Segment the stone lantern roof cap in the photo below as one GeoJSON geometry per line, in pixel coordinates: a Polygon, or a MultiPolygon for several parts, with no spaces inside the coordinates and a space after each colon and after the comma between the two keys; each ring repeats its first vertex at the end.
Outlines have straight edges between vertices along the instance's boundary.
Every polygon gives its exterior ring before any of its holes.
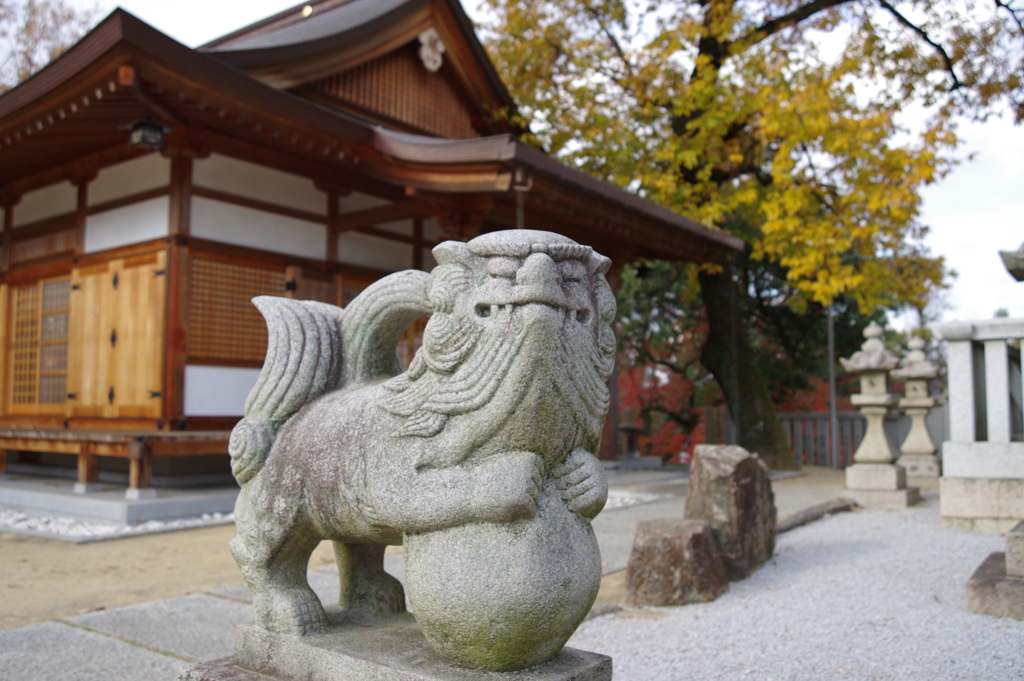
{"type": "Polygon", "coordinates": [[[890,373],[895,379],[931,379],[939,375],[940,368],[927,359],[924,350],[927,341],[917,336],[913,336],[908,343],[910,351],[900,362],[900,368],[894,370],[890,373]]]}
{"type": "Polygon", "coordinates": [[[866,341],[861,345],[861,350],[854,353],[849,359],[840,358],[840,362],[847,372],[883,371],[891,370],[896,367],[899,360],[895,355],[886,350],[884,344],[880,339],[883,333],[883,328],[873,321],[863,331],[866,341]]]}

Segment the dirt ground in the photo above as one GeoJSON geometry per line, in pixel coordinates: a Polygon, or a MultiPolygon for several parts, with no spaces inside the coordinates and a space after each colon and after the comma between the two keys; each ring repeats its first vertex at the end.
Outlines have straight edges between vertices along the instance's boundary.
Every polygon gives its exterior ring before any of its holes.
{"type": "MultiPolygon", "coordinates": [[[[221,526],[76,545],[71,543],[0,532],[0,631],[88,612],[196,593],[241,583],[242,577],[228,548],[228,543],[235,534],[234,525],[221,526]]],[[[623,603],[625,596],[625,570],[605,577],[597,602],[608,604],[623,603]]],[[[331,542],[323,542],[310,559],[310,571],[335,563],[331,542]]]]}
{"type": "MultiPolygon", "coordinates": [[[[241,583],[242,578],[228,548],[228,541],[236,535],[234,525],[219,526],[76,545],[71,543],[0,532],[0,631],[96,610],[179,596],[241,583]]],[[[317,569],[334,561],[332,545],[326,541],[314,552],[309,569],[317,569]]]]}
{"type": "MultiPolygon", "coordinates": [[[[71,543],[4,533],[0,533],[0,631],[86,612],[196,593],[241,583],[242,578],[227,545],[236,532],[233,524],[76,545],[71,543]]],[[[804,476],[773,482],[774,487],[842,487],[842,471],[806,466],[804,476]]],[[[625,570],[605,576],[597,603],[622,604],[625,598],[625,570]]],[[[334,562],[331,542],[323,542],[309,561],[311,571],[334,562]]]]}

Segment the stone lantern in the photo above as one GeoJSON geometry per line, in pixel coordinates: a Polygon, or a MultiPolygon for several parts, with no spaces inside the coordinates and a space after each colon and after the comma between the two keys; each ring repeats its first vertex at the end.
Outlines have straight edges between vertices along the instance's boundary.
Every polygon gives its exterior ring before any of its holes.
{"type": "Polygon", "coordinates": [[[911,419],[911,428],[900,448],[900,457],[896,463],[905,468],[909,476],[932,477],[939,477],[940,473],[939,461],[935,454],[937,448],[927,429],[925,421],[927,414],[937,401],[929,395],[928,386],[929,380],[938,376],[940,371],[936,365],[927,359],[924,350],[926,343],[924,339],[914,336],[908,343],[910,351],[902,361],[900,368],[893,370],[890,374],[893,378],[902,379],[905,385],[904,396],[898,403],[911,419]]]}
{"type": "Polygon", "coordinates": [[[897,366],[898,358],[886,350],[881,338],[883,330],[877,323],[872,322],[863,332],[866,339],[860,350],[847,359],[839,359],[845,370],[859,374],[862,392],[851,396],[852,403],[858,407],[867,420],[866,432],[854,456],[854,465],[846,468],[847,495],[864,508],[892,509],[906,507],[918,501],[918,488],[906,488],[906,471],[902,466],[894,465],[897,453],[884,428],[884,420],[896,398],[888,389],[888,372],[897,366]]]}

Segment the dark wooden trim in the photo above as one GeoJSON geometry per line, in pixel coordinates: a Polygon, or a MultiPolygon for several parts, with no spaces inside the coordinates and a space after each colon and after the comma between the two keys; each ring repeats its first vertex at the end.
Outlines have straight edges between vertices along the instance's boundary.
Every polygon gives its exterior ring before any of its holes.
{"type": "Polygon", "coordinates": [[[311,179],[315,182],[321,182],[344,186],[352,190],[390,200],[401,200],[404,196],[403,188],[368,176],[362,172],[355,172],[342,165],[306,158],[296,153],[289,153],[250,141],[208,129],[204,129],[203,138],[209,145],[211,152],[254,163],[311,179]]]}
{"type": "Polygon", "coordinates": [[[254,209],[323,225],[327,225],[329,220],[327,216],[241,196],[196,185],[192,186],[192,195],[254,209]]]}
{"type": "Polygon", "coordinates": [[[19,195],[62,181],[71,180],[85,172],[101,169],[148,154],[149,152],[136,148],[130,148],[125,144],[119,144],[114,146],[17,180],[8,184],[4,189],[19,195]]]}
{"type": "Polygon", "coordinates": [[[422,270],[423,268],[423,249],[425,244],[423,234],[423,218],[414,218],[413,223],[413,234],[412,243],[413,249],[412,268],[422,270]]]}
{"type": "Polygon", "coordinates": [[[14,228],[12,234],[12,240],[19,241],[45,235],[64,230],[75,226],[75,221],[77,217],[77,211],[59,215],[22,226],[14,228]]]}
{"type": "Polygon", "coordinates": [[[193,161],[191,157],[179,154],[171,157],[171,175],[169,191],[170,198],[169,217],[169,235],[190,235],[191,221],[191,198],[193,190],[193,161]]]}
{"type": "Polygon", "coordinates": [[[409,200],[386,205],[342,214],[338,216],[337,224],[339,231],[351,231],[375,225],[399,220],[430,217],[435,213],[429,201],[419,200],[409,200]]]}
{"type": "MultiPolygon", "coordinates": [[[[355,231],[376,237],[413,245],[416,243],[416,237],[402,234],[370,226],[361,227],[355,231]]],[[[436,243],[420,239],[421,246],[426,245],[432,247],[436,246],[436,243]]],[[[347,232],[353,230],[345,230],[347,232]]]]}
{"type": "Polygon", "coordinates": [[[205,357],[189,356],[186,363],[191,365],[214,366],[220,366],[240,368],[261,368],[263,365],[263,361],[238,360],[219,358],[209,358],[205,357]]]}
{"type": "Polygon", "coordinates": [[[149,200],[170,194],[171,190],[169,186],[164,186],[129,195],[91,206],[86,210],[89,216],[149,200]]]}
{"type": "Polygon", "coordinates": [[[168,241],[166,237],[116,248],[87,255],[75,256],[70,252],[17,264],[0,277],[4,283],[14,284],[68,273],[76,266],[83,267],[118,259],[155,252],[167,247],[168,241]]]}
{"type": "Polygon", "coordinates": [[[86,181],[78,184],[77,208],[74,221],[75,237],[74,251],[76,255],[84,253],[86,221],[88,213],[88,182],[86,181]]]}
{"type": "Polygon", "coordinates": [[[14,205],[5,206],[4,221],[4,226],[2,238],[2,252],[0,252],[0,270],[5,271],[10,267],[12,256],[12,236],[14,228],[14,205]]]}
{"type": "Polygon", "coordinates": [[[168,249],[167,265],[168,273],[167,282],[163,392],[163,414],[166,419],[180,418],[184,411],[184,375],[187,352],[190,282],[189,249],[173,242],[168,249]]]}
{"type": "Polygon", "coordinates": [[[339,206],[339,196],[337,192],[332,190],[328,190],[327,195],[327,228],[325,250],[326,258],[328,262],[334,262],[337,258],[337,237],[339,206]]]}
{"type": "Polygon", "coordinates": [[[258,266],[283,271],[287,265],[298,265],[315,269],[327,269],[326,264],[322,261],[317,261],[219,242],[189,237],[188,242],[193,257],[217,260],[224,262],[233,262],[238,264],[258,266]]]}

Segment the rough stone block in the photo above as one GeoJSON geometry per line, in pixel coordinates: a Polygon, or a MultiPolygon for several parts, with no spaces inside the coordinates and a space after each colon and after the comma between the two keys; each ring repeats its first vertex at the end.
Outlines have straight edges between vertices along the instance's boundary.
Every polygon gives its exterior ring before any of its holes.
{"type": "Polygon", "coordinates": [[[712,601],[728,590],[728,581],[709,522],[695,520],[656,520],[639,522],[627,570],[627,602],[631,605],[668,606],[712,601]]]}
{"type": "Polygon", "coordinates": [[[914,505],[920,500],[919,489],[915,487],[902,488],[904,489],[889,490],[867,489],[848,489],[843,492],[844,497],[850,498],[863,508],[875,510],[899,510],[914,505]]]}
{"type": "Polygon", "coordinates": [[[994,552],[981,564],[967,582],[967,597],[968,609],[973,612],[1001,617],[1010,617],[1024,621],[1024,579],[1018,579],[1006,576],[1005,553],[994,552]]]}
{"type": "Polygon", "coordinates": [[[550,661],[532,668],[506,673],[466,669],[446,663],[432,650],[410,614],[402,614],[371,626],[342,622],[332,616],[332,624],[324,634],[300,637],[272,633],[253,625],[240,625],[235,658],[226,658],[198,665],[178,673],[181,681],[264,681],[268,679],[315,681],[336,681],[340,679],[356,679],[364,681],[495,681],[506,676],[517,681],[612,681],[612,662],[610,657],[565,647],[550,661]]]}
{"type": "Polygon", "coordinates": [[[697,445],[691,465],[690,474],[690,490],[686,503],[685,518],[710,522],[727,577],[733,581],[745,578],[756,570],[773,554],[775,543],[777,515],[767,466],[760,459],[738,446],[697,445]]]}
{"type": "Polygon", "coordinates": [[[899,490],[906,487],[906,470],[900,466],[888,464],[856,464],[845,468],[846,488],[853,490],[899,490]]]}
{"type": "Polygon", "coordinates": [[[1021,521],[1006,534],[1006,571],[1009,576],[1015,577],[1024,578],[1024,521],[1021,521]]]}
{"type": "Polygon", "coordinates": [[[941,469],[939,460],[933,455],[925,455],[905,454],[896,460],[896,465],[904,468],[906,472],[907,477],[929,477],[936,478],[940,477],[941,469]]]}

